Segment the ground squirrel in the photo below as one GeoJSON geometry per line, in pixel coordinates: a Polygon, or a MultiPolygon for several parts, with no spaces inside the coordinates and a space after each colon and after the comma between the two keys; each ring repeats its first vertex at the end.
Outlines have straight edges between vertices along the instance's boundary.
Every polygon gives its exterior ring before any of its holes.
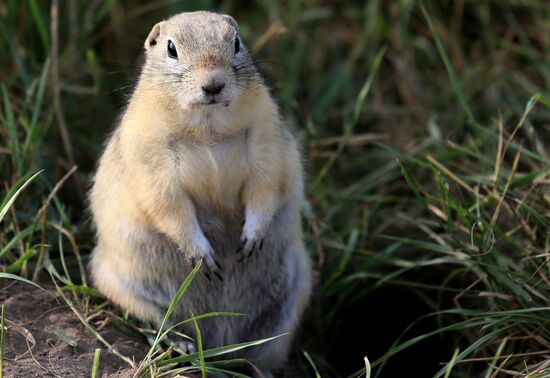
{"type": "MultiPolygon", "coordinates": [[[[172,316],[174,322],[188,318],[191,312],[198,314],[216,311],[226,311],[248,314],[241,317],[216,317],[199,321],[205,349],[264,338],[294,331],[311,291],[311,266],[303,244],[300,217],[303,188],[302,166],[296,141],[284,124],[277,107],[253,63],[251,54],[241,40],[237,23],[230,16],[207,12],[180,13],[155,25],[145,41],[146,59],[138,83],[120,122],[108,142],[98,168],[90,195],[92,212],[98,235],[90,264],[94,283],[106,296],[141,320],[160,323],[173,296],[196,262],[202,259],[204,264],[172,316]]],[[[284,336],[268,343],[243,350],[231,356],[248,358],[268,377],[285,363],[292,336],[284,336]]],[[[194,336],[193,325],[184,332],[194,336]]]]}

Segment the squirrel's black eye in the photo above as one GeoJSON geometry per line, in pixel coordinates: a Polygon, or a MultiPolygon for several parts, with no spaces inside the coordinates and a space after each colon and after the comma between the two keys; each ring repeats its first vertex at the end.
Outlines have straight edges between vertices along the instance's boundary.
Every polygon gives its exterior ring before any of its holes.
{"type": "Polygon", "coordinates": [[[176,48],[174,43],[170,40],[168,40],[168,45],[167,49],[169,57],[176,59],[178,57],[176,48]]]}
{"type": "Polygon", "coordinates": [[[238,35],[235,39],[235,47],[234,45],[235,49],[235,54],[239,52],[240,50],[240,41],[238,35]]]}

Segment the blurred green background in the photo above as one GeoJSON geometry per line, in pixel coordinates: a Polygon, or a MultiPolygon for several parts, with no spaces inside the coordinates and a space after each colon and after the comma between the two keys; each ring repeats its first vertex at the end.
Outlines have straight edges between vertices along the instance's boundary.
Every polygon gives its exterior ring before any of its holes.
{"type": "MultiPolygon", "coordinates": [[[[93,245],[93,232],[87,211],[86,192],[106,136],[112,131],[137,79],[143,56],[143,41],[154,23],[177,12],[203,9],[231,14],[239,23],[244,42],[253,49],[285,117],[301,141],[307,169],[307,200],[303,209],[308,248],[318,273],[315,294],[295,344],[287,376],[341,377],[370,374],[381,377],[550,377],[550,195],[549,191],[550,59],[550,2],[542,0],[369,1],[275,0],[250,1],[0,0],[0,181],[6,200],[34,171],[45,171],[25,189],[0,226],[0,270],[47,281],[43,261],[59,264],[58,230],[51,224],[61,225],[76,242],[85,260],[93,245]],[[79,169],[56,190],[55,186],[75,164],[79,169]],[[55,187],[54,194],[43,212],[37,212],[55,187]],[[372,366],[365,371],[365,355],[372,366]]],[[[69,236],[62,242],[71,250],[69,236]]]]}

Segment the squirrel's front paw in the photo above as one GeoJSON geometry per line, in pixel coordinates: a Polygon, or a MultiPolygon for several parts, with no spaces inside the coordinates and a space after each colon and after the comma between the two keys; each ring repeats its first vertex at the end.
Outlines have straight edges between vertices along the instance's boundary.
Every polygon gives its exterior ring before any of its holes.
{"type": "Polygon", "coordinates": [[[237,252],[243,254],[240,259],[239,262],[245,258],[250,257],[255,250],[261,250],[263,246],[264,238],[263,232],[261,231],[257,222],[247,220],[244,225],[243,230],[241,236],[241,244],[237,252]]]}
{"type": "Polygon", "coordinates": [[[216,261],[215,256],[214,250],[209,242],[204,235],[197,235],[193,241],[193,245],[189,248],[189,252],[191,256],[191,261],[195,267],[198,262],[198,260],[202,259],[206,266],[205,274],[209,281],[210,279],[210,274],[208,273],[213,273],[220,281],[224,281],[221,275],[221,268],[220,264],[216,261]]]}
{"type": "Polygon", "coordinates": [[[177,347],[186,355],[193,354],[197,352],[197,347],[196,343],[188,340],[183,340],[185,341],[180,341],[176,342],[177,347]]]}

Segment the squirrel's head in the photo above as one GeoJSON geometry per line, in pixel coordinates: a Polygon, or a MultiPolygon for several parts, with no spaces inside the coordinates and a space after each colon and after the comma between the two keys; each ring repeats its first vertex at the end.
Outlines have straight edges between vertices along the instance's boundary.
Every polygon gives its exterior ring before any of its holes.
{"type": "Polygon", "coordinates": [[[194,123],[223,123],[225,119],[233,119],[238,107],[240,97],[260,79],[254,66],[252,56],[240,38],[238,24],[231,16],[202,11],[198,12],[182,13],[156,24],[145,41],[146,59],[141,78],[161,90],[162,94],[171,97],[175,102],[194,123]]]}

